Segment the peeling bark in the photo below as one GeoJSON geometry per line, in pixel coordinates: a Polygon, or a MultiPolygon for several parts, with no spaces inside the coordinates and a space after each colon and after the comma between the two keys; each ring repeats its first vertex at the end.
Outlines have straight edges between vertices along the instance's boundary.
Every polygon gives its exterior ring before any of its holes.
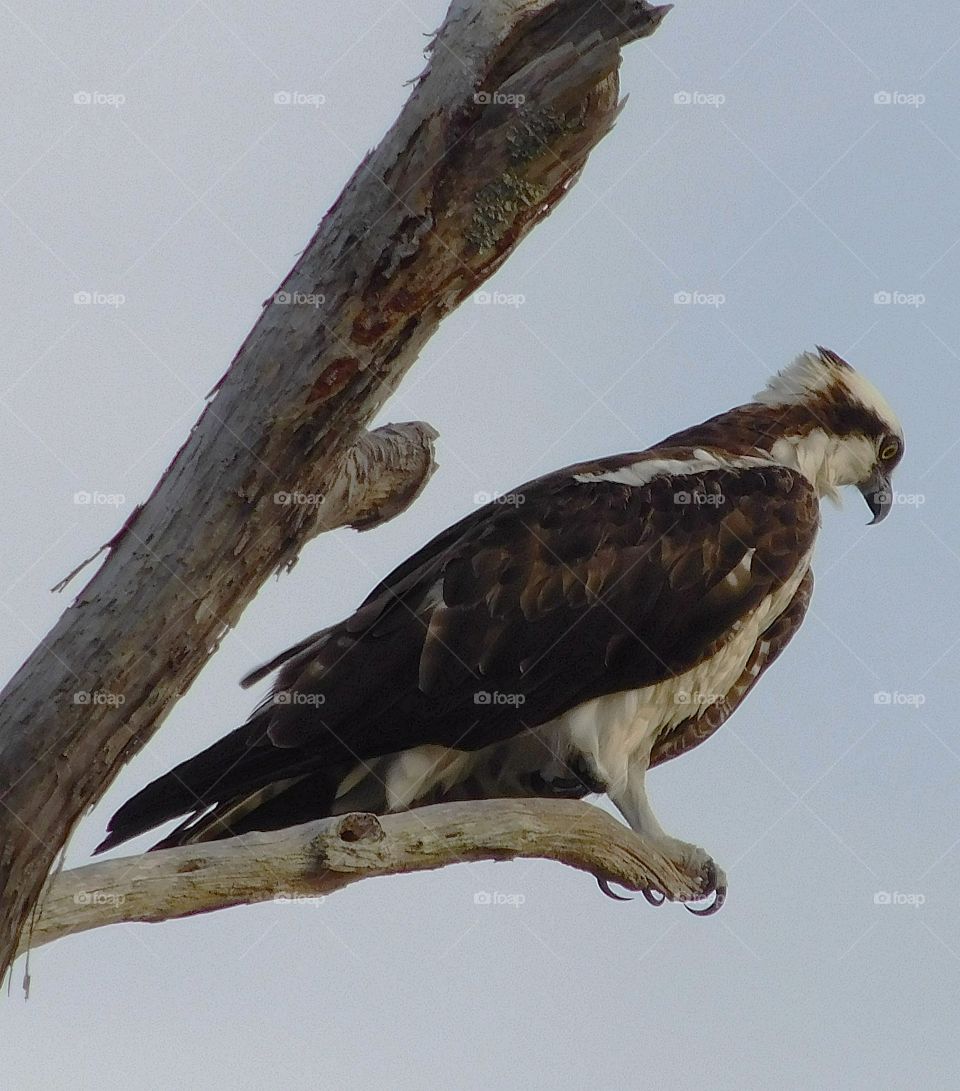
{"type": "Polygon", "coordinates": [[[359,166],[297,262],[263,311],[168,470],[113,543],[101,568],[0,695],[0,973],[8,966],[42,884],[74,824],[161,723],[270,573],[293,564],[305,542],[322,527],[315,512],[273,500],[277,492],[329,497],[335,492],[351,447],[397,385],[442,318],[503,263],[524,235],[555,206],[577,178],[590,151],[611,127],[617,114],[620,47],[654,31],[668,9],[619,0],[593,4],[570,0],[455,0],[429,51],[428,64],[394,126],[359,166]]]}

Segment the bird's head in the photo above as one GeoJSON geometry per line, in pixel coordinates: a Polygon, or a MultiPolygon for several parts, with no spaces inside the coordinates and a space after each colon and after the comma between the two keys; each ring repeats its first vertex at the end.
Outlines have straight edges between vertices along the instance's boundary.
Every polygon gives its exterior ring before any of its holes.
{"type": "Polygon", "coordinates": [[[754,402],[775,411],[775,426],[767,432],[770,451],[777,460],[800,470],[812,483],[820,495],[839,501],[838,488],[852,484],[861,491],[873,515],[873,523],[881,521],[890,511],[893,496],[890,475],[902,457],[904,446],[902,428],[895,414],[878,390],[836,353],[818,346],[817,352],[805,352],[774,377],[756,397],[754,402]]]}

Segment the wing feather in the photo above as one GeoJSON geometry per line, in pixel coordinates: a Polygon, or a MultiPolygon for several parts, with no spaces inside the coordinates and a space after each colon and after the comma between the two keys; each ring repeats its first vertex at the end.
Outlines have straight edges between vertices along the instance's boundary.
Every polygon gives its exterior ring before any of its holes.
{"type": "Polygon", "coordinates": [[[319,715],[304,714],[310,703],[276,708],[269,737],[282,746],[321,748],[346,740],[352,753],[366,759],[428,742],[476,749],[545,721],[594,696],[655,683],[690,668],[715,651],[734,623],[789,577],[812,544],[819,522],[818,498],[802,476],[775,465],[717,467],[682,478],[683,494],[699,500],[678,502],[677,482],[666,475],[639,486],[602,478],[594,463],[592,480],[578,466],[522,487],[523,505],[487,505],[441,535],[383,581],[351,620],[331,628],[318,652],[309,646],[280,671],[279,688],[325,696],[319,715]],[[492,692],[511,696],[511,700],[482,702],[492,692]]]}

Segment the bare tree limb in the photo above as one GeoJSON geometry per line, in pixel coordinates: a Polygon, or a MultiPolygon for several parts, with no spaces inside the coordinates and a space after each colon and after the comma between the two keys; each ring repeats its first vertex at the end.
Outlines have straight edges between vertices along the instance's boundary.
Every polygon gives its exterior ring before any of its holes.
{"type": "Polygon", "coordinates": [[[6,687],[0,709],[0,975],[9,964],[31,907],[73,826],[120,769],[152,735],[269,574],[291,564],[317,529],[316,514],[273,501],[277,492],[327,497],[336,486],[349,450],[397,385],[442,318],[503,263],[526,233],[553,209],[579,175],[591,150],[610,129],[618,112],[618,68],[622,46],[654,31],[667,11],[636,0],[454,0],[411,97],[380,145],[361,163],[278,291],[269,301],[199,419],[148,500],[128,520],[96,575],[6,687]]]}
{"type": "Polygon", "coordinates": [[[655,888],[666,892],[671,900],[690,901],[697,899],[696,880],[682,872],[627,827],[596,807],[576,801],[535,799],[442,804],[378,818],[369,814],[348,814],[287,829],[99,862],[56,875],[49,880],[41,897],[39,917],[24,939],[21,952],[85,930],[122,922],[157,922],[256,902],[324,896],[365,878],[433,869],[458,862],[536,857],[554,860],[634,890],[655,888]]]}

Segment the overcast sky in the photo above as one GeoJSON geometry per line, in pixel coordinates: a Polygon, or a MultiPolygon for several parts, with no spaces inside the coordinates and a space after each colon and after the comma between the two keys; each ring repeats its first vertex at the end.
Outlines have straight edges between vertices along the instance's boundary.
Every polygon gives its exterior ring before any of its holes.
{"type": "MultiPolygon", "coordinates": [[[[241,674],[305,634],[345,616],[388,569],[486,495],[578,459],[638,448],[748,398],[799,351],[820,342],[840,352],[879,386],[903,419],[907,444],[892,515],[878,528],[854,491],[841,512],[827,507],[815,563],[817,591],[805,626],[742,709],[709,743],[650,775],[651,800],[666,830],[704,846],[727,871],[732,890],[722,914],[698,920],[678,907],[607,901],[588,876],[542,862],[455,866],[438,873],[365,882],[316,905],[266,904],[163,925],[115,926],[35,951],[29,1003],[19,990],[22,962],[0,1007],[0,1080],[6,1088],[147,1087],[435,1088],[623,1087],[954,1088],[960,975],[960,739],[958,733],[960,534],[956,503],[960,385],[960,9],[926,0],[889,13],[868,2],[691,4],[676,6],[656,36],[626,50],[621,85],[631,100],[572,192],[486,286],[513,302],[466,303],[446,321],[386,408],[382,420],[424,419],[440,430],[439,471],[413,509],[370,535],[340,531],[310,543],[294,572],[266,585],[188,694],[74,834],[66,863],[85,863],[113,810],[138,788],[237,725],[257,699],[236,685],[241,674]],[[475,894],[497,891],[514,904],[477,905],[475,894]]],[[[0,562],[0,668],[11,676],[70,600],[47,589],[113,534],[168,464],[240,342],[362,156],[394,121],[445,1],[62,3],[0,4],[0,457],[4,542],[0,562]],[[321,97],[301,104],[274,101],[282,91],[321,97]]]]}

